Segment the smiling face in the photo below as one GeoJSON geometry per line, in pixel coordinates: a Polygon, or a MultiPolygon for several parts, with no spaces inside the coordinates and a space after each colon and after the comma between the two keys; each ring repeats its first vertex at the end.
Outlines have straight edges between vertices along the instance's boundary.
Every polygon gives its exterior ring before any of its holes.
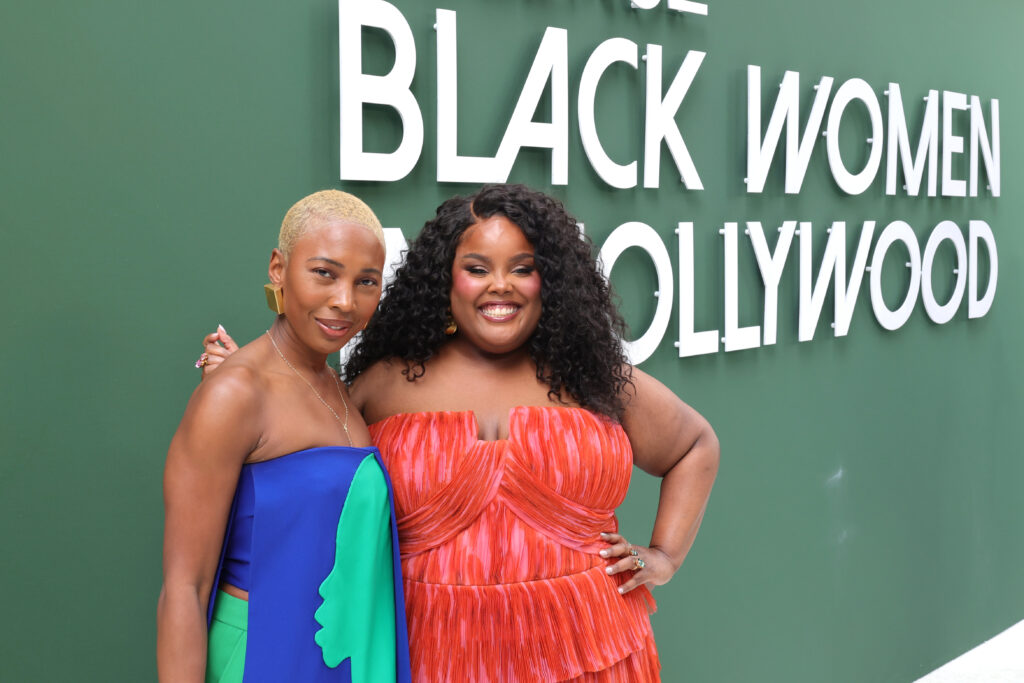
{"type": "Polygon", "coordinates": [[[295,243],[286,259],[278,248],[273,251],[269,271],[270,281],[281,286],[284,300],[284,315],[290,327],[299,339],[316,352],[327,354],[336,352],[369,321],[380,301],[385,250],[375,234],[363,226],[348,222],[315,220],[295,243]]]}
{"type": "Polygon", "coordinates": [[[536,329],[541,315],[541,277],[534,264],[534,249],[519,227],[504,216],[496,215],[476,222],[464,231],[457,246],[452,267],[452,283],[450,298],[452,315],[458,326],[458,336],[486,354],[505,354],[520,349],[536,329]]]}

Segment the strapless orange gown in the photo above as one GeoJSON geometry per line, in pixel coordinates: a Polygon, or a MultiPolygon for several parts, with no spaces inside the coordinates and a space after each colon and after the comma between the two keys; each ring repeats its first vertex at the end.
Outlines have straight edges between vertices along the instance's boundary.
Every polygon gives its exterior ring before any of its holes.
{"type": "Polygon", "coordinates": [[[441,412],[396,414],[369,427],[392,479],[404,584],[413,680],[422,682],[551,681],[651,682],[660,680],[658,659],[648,614],[655,606],[646,586],[621,596],[616,589],[630,573],[608,576],[599,533],[618,528],[614,510],[626,496],[632,465],[631,449],[622,427],[582,408],[523,406],[510,411],[508,440],[480,441],[473,412],[441,412]]]}

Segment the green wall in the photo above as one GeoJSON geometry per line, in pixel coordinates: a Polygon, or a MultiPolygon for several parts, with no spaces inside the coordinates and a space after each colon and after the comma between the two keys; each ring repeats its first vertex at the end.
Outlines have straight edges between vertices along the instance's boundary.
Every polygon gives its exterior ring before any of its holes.
{"type": "MultiPolygon", "coordinates": [[[[695,222],[697,329],[722,326],[722,222],[813,220],[818,258],[831,220],[848,221],[852,249],[862,220],[908,220],[922,240],[939,220],[985,219],[994,229],[1000,261],[998,293],[988,316],[968,321],[965,305],[946,326],[930,323],[920,303],[903,329],[888,333],[873,319],[865,281],[847,338],[831,337],[829,297],[813,342],[796,342],[798,281],[795,245],[780,288],[778,344],[752,350],[679,359],[673,348],[675,316],[660,350],[643,365],[711,419],[722,441],[722,465],[706,521],[693,553],[671,584],[656,590],[655,627],[667,681],[910,681],[1024,617],[1024,497],[1020,496],[1024,367],[1016,353],[1024,297],[1021,174],[1024,152],[1019,46],[1024,7],[1017,1],[711,2],[709,17],[629,10],[627,0],[448,0],[442,7],[459,11],[461,154],[494,154],[546,25],[568,28],[571,106],[569,186],[550,188],[547,152],[524,151],[511,175],[563,197],[598,244],[622,221],[642,220],[660,232],[675,260],[675,222],[695,222]],[[762,195],[745,194],[746,64],[759,64],[769,87],[788,69],[799,71],[806,102],[818,77],[864,78],[879,96],[890,80],[901,84],[907,103],[935,88],[1000,99],[1002,127],[1002,196],[969,199],[885,197],[881,175],[866,193],[850,198],[836,189],[819,142],[799,195],[783,195],[779,163],[762,195]],[[614,35],[665,46],[667,78],[690,48],[708,54],[677,118],[706,190],[689,191],[670,181],[670,160],[663,158],[662,189],[613,190],[602,184],[587,162],[576,131],[575,94],[585,59],[600,42],[614,35]]],[[[157,4],[87,1],[8,3],[0,10],[0,212],[7,262],[1,272],[5,323],[0,356],[0,540],[0,677],[5,681],[133,681],[154,679],[155,601],[160,582],[161,479],[164,451],[198,375],[191,367],[201,334],[222,322],[239,340],[251,339],[271,322],[260,291],[279,219],[294,200],[315,189],[338,186],[337,7],[328,0],[157,4]]],[[[433,2],[396,1],[414,31],[419,59],[414,90],[424,111],[427,144],[417,168],[401,182],[346,184],[410,237],[444,197],[474,188],[435,183],[433,2]]],[[[643,77],[617,66],[602,80],[597,124],[611,156],[624,163],[641,149],[643,77]]],[[[644,329],[653,310],[654,272],[632,249],[612,275],[631,325],[644,329]]],[[[638,472],[620,517],[633,540],[646,536],[658,482],[638,472]]],[[[760,323],[759,275],[747,244],[740,256],[741,325],[760,323]]],[[[383,149],[397,141],[396,118],[376,107],[369,112],[367,140],[383,149]]],[[[390,58],[386,40],[370,34],[367,63],[384,71],[390,58]]],[[[849,157],[867,119],[851,111],[842,140],[849,157]]],[[[891,268],[886,291],[900,293],[899,272],[891,268]]],[[[913,133],[921,112],[907,107],[913,133]]]]}

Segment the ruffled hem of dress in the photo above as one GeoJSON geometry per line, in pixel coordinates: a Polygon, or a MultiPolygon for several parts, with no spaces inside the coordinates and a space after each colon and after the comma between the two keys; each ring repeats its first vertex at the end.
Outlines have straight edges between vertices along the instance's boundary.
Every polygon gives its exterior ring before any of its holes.
{"type": "Polygon", "coordinates": [[[632,654],[607,668],[594,672],[587,672],[581,675],[558,683],[660,683],[660,662],[654,642],[653,636],[649,636],[643,649],[632,654]]]}
{"type": "Polygon", "coordinates": [[[454,681],[565,681],[615,668],[621,669],[621,675],[583,680],[646,682],[657,680],[658,661],[648,614],[654,607],[654,601],[645,586],[620,596],[616,587],[628,579],[628,575],[607,576],[602,565],[583,572],[561,577],[518,583],[468,586],[462,585],[428,584],[405,578],[405,590],[410,642],[415,644],[412,652],[413,680],[435,682],[454,681]]]}

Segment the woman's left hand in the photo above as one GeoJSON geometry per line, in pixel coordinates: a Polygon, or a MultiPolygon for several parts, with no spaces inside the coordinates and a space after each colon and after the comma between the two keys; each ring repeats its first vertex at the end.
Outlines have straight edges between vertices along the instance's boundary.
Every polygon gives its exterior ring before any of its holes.
{"type": "Polygon", "coordinates": [[[609,559],[618,557],[623,558],[609,565],[606,571],[611,575],[627,572],[632,572],[632,577],[618,588],[619,592],[624,594],[643,584],[654,586],[666,584],[675,573],[676,567],[666,553],[660,549],[634,545],[630,544],[624,537],[616,533],[601,533],[601,539],[611,545],[599,553],[601,557],[609,559]]]}

